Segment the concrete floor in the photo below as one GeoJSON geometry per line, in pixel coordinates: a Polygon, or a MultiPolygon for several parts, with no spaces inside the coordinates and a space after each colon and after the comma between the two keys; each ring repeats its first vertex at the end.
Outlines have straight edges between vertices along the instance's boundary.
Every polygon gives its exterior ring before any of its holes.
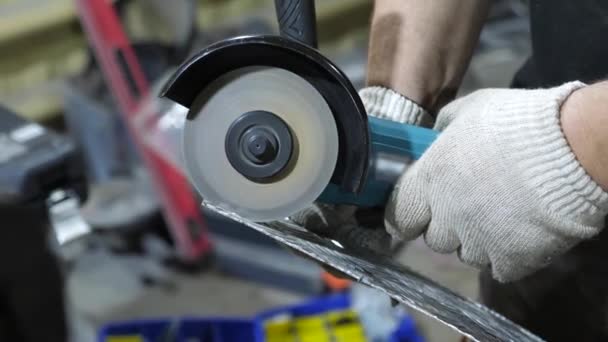
{"type": "Polygon", "coordinates": [[[188,316],[250,317],[263,310],[300,301],[306,297],[223,274],[215,269],[211,269],[194,274],[175,272],[162,266],[157,262],[141,256],[118,256],[103,252],[96,251],[87,253],[80,258],[70,273],[67,282],[68,297],[72,310],[73,341],[93,341],[96,331],[107,323],[134,319],[188,316]]]}
{"type": "MultiPolygon", "coordinates": [[[[275,307],[298,303],[305,300],[306,296],[232,277],[213,269],[193,275],[176,273],[162,267],[155,261],[136,256],[125,257],[97,251],[89,252],[80,258],[70,275],[68,283],[68,291],[77,323],[74,329],[79,341],[90,340],[96,330],[108,322],[142,318],[188,316],[213,316],[250,317],[261,311],[275,307]],[[142,279],[152,277],[157,280],[151,285],[144,285],[142,279]]],[[[475,298],[477,291],[477,271],[460,263],[454,255],[440,255],[433,252],[419,239],[408,245],[398,258],[400,262],[465,296],[475,298]]],[[[449,328],[421,314],[410,311],[418,323],[421,331],[429,341],[458,341],[460,336],[449,328]]]]}
{"type": "MultiPolygon", "coordinates": [[[[213,269],[194,275],[175,273],[162,267],[154,261],[139,257],[126,257],[97,252],[88,253],[80,259],[71,274],[68,283],[68,291],[78,323],[76,328],[78,336],[92,336],[97,329],[107,322],[141,318],[183,316],[187,315],[202,316],[231,316],[250,317],[256,313],[270,308],[292,304],[305,300],[306,296],[274,288],[229,276],[213,269]],[[143,285],[142,280],[144,274],[151,275],[158,280],[152,285],[143,285]]],[[[477,290],[477,271],[460,263],[454,255],[440,255],[433,252],[419,239],[408,245],[398,258],[400,262],[467,297],[476,298],[477,290]]],[[[428,341],[458,341],[460,336],[449,328],[422,314],[411,311],[428,341]]],[[[82,337],[78,341],[91,340],[82,337]]]]}

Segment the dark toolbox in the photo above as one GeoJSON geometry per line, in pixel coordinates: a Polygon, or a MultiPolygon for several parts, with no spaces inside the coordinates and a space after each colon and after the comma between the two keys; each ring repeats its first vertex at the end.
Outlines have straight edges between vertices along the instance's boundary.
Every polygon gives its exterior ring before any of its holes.
{"type": "Polygon", "coordinates": [[[75,146],[68,138],[52,132],[37,124],[24,119],[0,105],[0,220],[1,224],[0,237],[0,341],[53,341],[62,342],[67,340],[67,327],[63,293],[64,281],[60,264],[57,260],[51,237],[55,236],[60,244],[88,232],[88,227],[79,217],[79,204],[86,194],[86,185],[75,146]]]}

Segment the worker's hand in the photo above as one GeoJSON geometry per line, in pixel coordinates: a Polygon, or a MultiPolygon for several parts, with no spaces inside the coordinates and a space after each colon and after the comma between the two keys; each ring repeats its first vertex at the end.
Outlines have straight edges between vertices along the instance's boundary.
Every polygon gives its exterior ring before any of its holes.
{"type": "MultiPolygon", "coordinates": [[[[317,203],[295,215],[289,218],[296,223],[319,235],[336,240],[348,248],[357,248],[380,254],[389,255],[393,250],[390,235],[385,231],[383,223],[383,208],[375,208],[367,209],[346,205],[329,205],[317,203]]],[[[375,86],[362,89],[359,93],[367,111],[368,115],[413,125],[427,125],[431,124],[431,118],[423,108],[401,95],[387,88],[375,86]]]]}
{"type": "Polygon", "coordinates": [[[480,268],[491,266],[494,278],[500,281],[512,281],[524,276],[551,262],[552,258],[568,250],[580,241],[595,236],[604,226],[604,217],[608,211],[608,195],[587,174],[575,157],[560,127],[560,106],[571,93],[584,85],[578,81],[552,89],[530,90],[489,89],[479,91],[450,103],[440,111],[435,127],[442,132],[436,141],[418,161],[401,177],[390,199],[385,215],[387,230],[395,237],[410,240],[422,234],[428,246],[437,252],[446,253],[457,251],[460,258],[466,263],[480,268]]]}

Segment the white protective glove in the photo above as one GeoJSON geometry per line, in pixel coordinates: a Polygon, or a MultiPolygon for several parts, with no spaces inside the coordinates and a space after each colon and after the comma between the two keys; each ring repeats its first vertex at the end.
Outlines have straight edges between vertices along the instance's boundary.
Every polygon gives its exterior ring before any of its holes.
{"type": "Polygon", "coordinates": [[[481,90],[450,103],[439,112],[435,129],[443,131],[422,157],[401,177],[390,199],[385,215],[387,229],[394,237],[409,240],[423,234],[427,245],[437,252],[446,253],[457,251],[460,258],[466,263],[480,268],[490,265],[494,279],[505,282],[518,279],[551,262],[552,258],[566,251],[582,240],[595,236],[603,228],[604,218],[608,211],[608,195],[586,173],[571,150],[560,127],[560,106],[571,93],[585,84],[573,82],[555,88],[532,90],[492,89],[481,90]]]}
{"type": "MultiPolygon", "coordinates": [[[[290,219],[300,225],[318,234],[339,241],[344,245],[353,248],[361,248],[381,254],[391,254],[391,237],[383,228],[383,211],[376,209],[357,208],[349,205],[337,205],[313,204],[312,206],[294,215],[290,219]]],[[[368,115],[412,125],[429,125],[432,121],[431,116],[419,105],[395,92],[383,87],[375,86],[362,89],[359,93],[368,115]]]]}
{"type": "Polygon", "coordinates": [[[375,117],[385,119],[411,125],[427,127],[432,124],[432,117],[421,106],[396,92],[387,88],[379,86],[371,86],[360,90],[359,94],[366,109],[367,115],[375,117]]]}

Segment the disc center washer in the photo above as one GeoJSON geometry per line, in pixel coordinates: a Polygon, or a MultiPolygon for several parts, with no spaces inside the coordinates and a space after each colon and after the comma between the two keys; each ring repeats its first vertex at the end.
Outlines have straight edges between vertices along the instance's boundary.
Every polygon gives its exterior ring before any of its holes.
{"type": "Polygon", "coordinates": [[[259,183],[267,183],[275,181],[283,176],[294,153],[294,141],[288,125],[278,116],[270,112],[262,110],[255,110],[241,114],[230,126],[225,139],[225,150],[227,158],[233,168],[246,178],[259,183]]]}

